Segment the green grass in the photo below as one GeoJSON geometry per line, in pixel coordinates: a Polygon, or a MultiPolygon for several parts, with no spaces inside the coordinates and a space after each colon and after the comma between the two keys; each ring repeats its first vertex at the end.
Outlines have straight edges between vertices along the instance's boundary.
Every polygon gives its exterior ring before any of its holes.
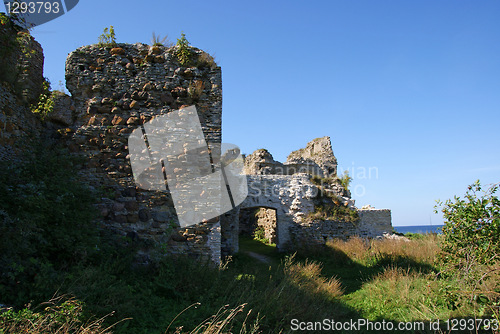
{"type": "Polygon", "coordinates": [[[275,244],[268,244],[258,240],[254,239],[249,236],[240,236],[239,240],[240,252],[250,251],[274,258],[279,259],[283,258],[283,255],[278,252],[275,244]]]}

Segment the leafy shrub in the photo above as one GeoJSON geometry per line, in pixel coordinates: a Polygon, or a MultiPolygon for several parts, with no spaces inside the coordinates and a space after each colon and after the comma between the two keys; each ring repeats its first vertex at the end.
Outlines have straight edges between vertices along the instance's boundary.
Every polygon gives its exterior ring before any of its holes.
{"type": "Polygon", "coordinates": [[[65,300],[60,297],[40,305],[44,310],[37,312],[28,307],[19,311],[9,310],[0,314],[0,333],[20,333],[43,334],[51,333],[70,334],[83,334],[87,333],[100,334],[110,333],[109,328],[103,329],[102,324],[106,317],[85,323],[82,321],[84,304],[80,301],[72,298],[65,300]]]}
{"type": "Polygon", "coordinates": [[[259,226],[255,229],[254,234],[254,239],[262,242],[267,244],[268,242],[269,244],[269,240],[267,240],[265,234],[265,230],[263,226],[259,226]]]}
{"type": "Polygon", "coordinates": [[[442,207],[442,212],[445,220],[445,224],[442,229],[443,237],[441,246],[442,252],[442,260],[447,263],[455,264],[460,268],[468,271],[475,261],[479,264],[491,264],[499,261],[500,251],[500,201],[495,194],[498,189],[498,184],[494,185],[483,192],[479,180],[470,185],[463,199],[459,197],[455,196],[453,202],[451,199],[444,202],[439,201],[435,208],[436,214],[438,207],[442,207]]]}
{"type": "Polygon", "coordinates": [[[113,26],[110,26],[110,28],[104,28],[103,32],[104,33],[99,36],[99,41],[98,45],[102,47],[112,47],[116,46],[116,40],[115,31],[113,26]]]}
{"type": "Polygon", "coordinates": [[[354,178],[350,177],[348,172],[347,169],[339,179],[343,187],[348,191],[349,189],[350,184],[353,179],[354,178]]]}
{"type": "Polygon", "coordinates": [[[94,215],[94,193],[80,182],[75,171],[78,167],[79,160],[71,156],[65,151],[52,144],[44,144],[32,144],[32,149],[19,161],[0,163],[0,300],[11,304],[20,305],[31,299],[46,300],[53,294],[58,281],[69,267],[87,259],[95,252],[98,235],[97,227],[92,222],[94,215]]]}
{"type": "Polygon", "coordinates": [[[445,220],[445,224],[442,229],[443,236],[441,244],[441,252],[439,258],[443,265],[443,273],[454,278],[456,282],[449,293],[444,294],[450,304],[456,305],[457,294],[467,296],[469,301],[474,301],[480,306],[480,313],[489,312],[500,321],[499,307],[500,303],[500,289],[498,284],[500,280],[500,200],[495,194],[498,189],[498,183],[483,191],[479,180],[469,186],[463,199],[455,196],[453,201],[448,199],[445,203],[438,201],[435,212],[440,206],[445,220]]]}
{"type": "Polygon", "coordinates": [[[36,114],[40,115],[41,118],[44,119],[53,111],[54,105],[54,100],[52,94],[50,90],[50,84],[46,78],[42,85],[42,91],[39,96],[37,103],[31,106],[31,111],[36,114]]]}

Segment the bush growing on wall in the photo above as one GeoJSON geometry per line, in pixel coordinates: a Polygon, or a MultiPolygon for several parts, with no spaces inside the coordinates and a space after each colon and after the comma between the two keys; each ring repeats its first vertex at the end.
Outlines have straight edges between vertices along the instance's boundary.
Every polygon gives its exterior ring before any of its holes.
{"type": "Polygon", "coordinates": [[[36,104],[32,105],[30,109],[34,113],[39,115],[43,120],[49,113],[53,112],[54,104],[54,99],[50,90],[50,83],[46,78],[42,85],[42,91],[40,95],[36,104]]]}

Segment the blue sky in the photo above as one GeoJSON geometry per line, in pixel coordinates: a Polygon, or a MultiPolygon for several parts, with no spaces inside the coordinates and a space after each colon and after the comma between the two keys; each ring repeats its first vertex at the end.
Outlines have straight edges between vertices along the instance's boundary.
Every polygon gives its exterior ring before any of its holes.
{"type": "Polygon", "coordinates": [[[478,178],[485,184],[500,182],[500,0],[467,1],[463,0],[373,1],[148,1],[82,0],[75,8],[64,16],[35,28],[32,33],[45,50],[45,74],[55,89],[64,78],[64,64],[67,54],[80,46],[96,43],[104,27],[115,26],[118,42],[150,42],[152,34],[168,35],[173,42],[183,31],[191,44],[215,55],[223,74],[223,141],[238,145],[245,154],[266,147],[277,160],[284,161],[288,153],[301,147],[314,138],[327,135],[331,137],[333,148],[341,169],[354,170],[353,196],[358,206],[370,204],[378,208],[392,208],[393,225],[418,225],[441,222],[441,218],[433,214],[434,201],[464,194],[466,187],[478,178]]]}

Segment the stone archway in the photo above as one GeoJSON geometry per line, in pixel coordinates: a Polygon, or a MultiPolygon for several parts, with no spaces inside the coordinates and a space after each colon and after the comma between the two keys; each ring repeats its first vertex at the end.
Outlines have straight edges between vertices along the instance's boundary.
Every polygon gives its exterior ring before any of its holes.
{"type": "Polygon", "coordinates": [[[308,174],[298,174],[296,175],[247,175],[248,185],[248,196],[240,206],[240,210],[248,208],[268,208],[276,210],[276,245],[278,250],[283,251],[287,250],[290,246],[291,239],[290,232],[290,226],[299,221],[301,216],[315,209],[312,200],[314,193],[314,186],[310,183],[308,174]]]}

